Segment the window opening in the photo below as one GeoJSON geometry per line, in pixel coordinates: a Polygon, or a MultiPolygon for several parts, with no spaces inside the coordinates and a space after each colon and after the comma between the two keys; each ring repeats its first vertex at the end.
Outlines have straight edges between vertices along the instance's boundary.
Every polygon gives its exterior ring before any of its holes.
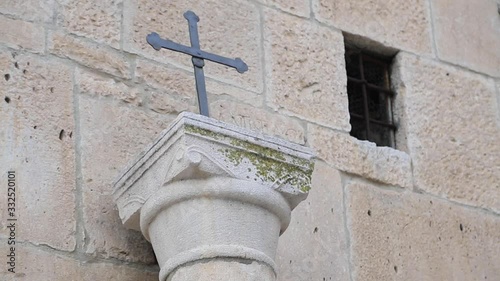
{"type": "Polygon", "coordinates": [[[393,122],[392,103],[394,93],[390,88],[390,79],[389,74],[390,60],[377,58],[353,49],[346,49],[345,57],[348,82],[347,83],[351,129],[350,135],[361,140],[367,140],[375,143],[379,146],[386,146],[395,147],[395,138],[394,138],[396,127],[393,122]]]}

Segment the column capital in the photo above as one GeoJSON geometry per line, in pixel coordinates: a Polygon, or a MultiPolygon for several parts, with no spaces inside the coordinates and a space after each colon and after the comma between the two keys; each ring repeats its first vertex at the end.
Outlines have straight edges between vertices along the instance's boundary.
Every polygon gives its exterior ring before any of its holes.
{"type": "Polygon", "coordinates": [[[128,166],[115,182],[113,194],[123,223],[126,227],[141,231],[147,240],[151,242],[161,269],[159,279],[163,281],[175,275],[176,270],[181,270],[178,276],[188,276],[176,280],[191,280],[196,277],[202,280],[235,280],[233,276],[245,276],[244,270],[256,270],[260,272],[258,280],[275,280],[276,270],[274,259],[278,238],[288,227],[292,209],[305,199],[311,187],[311,178],[314,167],[314,155],[310,149],[278,138],[266,136],[260,133],[221,122],[211,118],[191,113],[182,113],[167,129],[128,166]],[[235,264],[234,270],[217,270],[212,277],[205,276],[201,271],[188,269],[201,260],[208,260],[216,267],[227,262],[229,267],[235,264]],[[230,261],[243,261],[239,266],[230,261]]]}
{"type": "Polygon", "coordinates": [[[267,136],[260,133],[193,113],[185,112],[179,115],[168,128],[143,151],[136,160],[131,162],[121,175],[115,180],[113,193],[122,221],[128,228],[140,230],[138,219],[141,207],[159,188],[173,182],[189,179],[202,179],[212,177],[227,177],[255,182],[278,191],[288,200],[292,209],[300,202],[306,198],[311,186],[311,177],[314,166],[314,155],[311,149],[279,138],[267,136]]]}

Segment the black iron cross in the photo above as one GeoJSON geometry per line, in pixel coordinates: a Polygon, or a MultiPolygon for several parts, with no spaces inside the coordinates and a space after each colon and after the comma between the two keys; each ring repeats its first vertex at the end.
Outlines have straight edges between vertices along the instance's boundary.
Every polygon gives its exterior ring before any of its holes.
{"type": "Polygon", "coordinates": [[[188,20],[191,46],[187,46],[173,42],[173,41],[162,39],[157,33],[153,32],[147,36],[147,42],[156,50],[163,48],[182,53],[187,54],[192,56],[192,61],[194,69],[197,93],[200,114],[207,116],[209,116],[208,104],[205,83],[205,79],[203,70],[204,64],[204,59],[222,64],[236,69],[239,73],[243,73],[248,70],[248,66],[239,58],[232,59],[206,52],[201,50],[198,35],[198,31],[197,22],[199,21],[199,17],[192,11],[186,11],[183,16],[188,20]]]}

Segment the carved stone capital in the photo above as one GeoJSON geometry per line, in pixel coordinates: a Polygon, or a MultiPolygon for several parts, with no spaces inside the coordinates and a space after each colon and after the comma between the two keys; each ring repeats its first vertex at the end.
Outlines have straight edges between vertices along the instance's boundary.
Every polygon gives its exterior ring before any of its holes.
{"type": "Polygon", "coordinates": [[[123,223],[129,228],[141,231],[152,244],[161,267],[160,280],[165,280],[175,269],[198,260],[218,257],[248,259],[264,264],[275,274],[274,255],[279,235],[285,231],[290,221],[291,210],[300,202],[305,199],[310,188],[314,164],[312,151],[308,148],[192,113],[183,113],[133,162],[115,182],[114,197],[123,223]]]}
{"type": "Polygon", "coordinates": [[[122,221],[129,228],[139,230],[139,212],[146,200],[160,188],[172,182],[190,179],[202,179],[212,177],[227,177],[255,182],[278,191],[288,200],[292,209],[305,198],[310,188],[312,171],[314,166],[312,151],[308,148],[276,138],[267,136],[196,114],[186,112],[181,114],[151,145],[141,153],[137,160],[132,162],[114,183],[114,197],[117,203],[122,221]]]}

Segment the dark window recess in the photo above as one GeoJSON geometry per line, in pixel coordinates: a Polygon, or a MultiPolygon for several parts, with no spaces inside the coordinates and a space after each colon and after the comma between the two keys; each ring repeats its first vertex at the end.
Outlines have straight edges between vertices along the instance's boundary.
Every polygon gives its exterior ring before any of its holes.
{"type": "Polygon", "coordinates": [[[386,146],[395,147],[395,142],[394,136],[396,128],[393,122],[392,109],[392,99],[394,94],[390,89],[389,71],[390,61],[381,59],[374,58],[359,51],[347,49],[345,57],[348,80],[347,88],[349,104],[350,120],[352,128],[350,134],[358,139],[371,141],[375,143],[379,146],[386,146]]]}

